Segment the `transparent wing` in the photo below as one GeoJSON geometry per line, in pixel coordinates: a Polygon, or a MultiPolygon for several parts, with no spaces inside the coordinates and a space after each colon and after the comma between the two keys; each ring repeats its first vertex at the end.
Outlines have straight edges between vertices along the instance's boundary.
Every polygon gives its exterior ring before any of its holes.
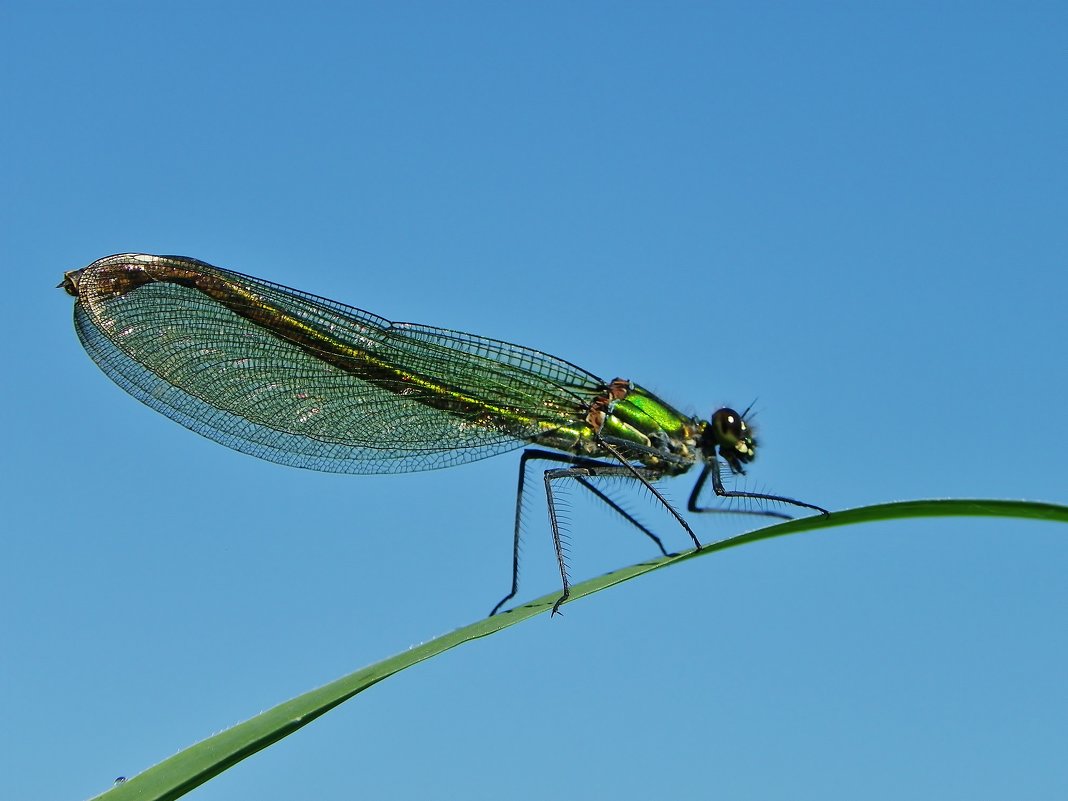
{"type": "Polygon", "coordinates": [[[76,329],[86,350],[109,377],[141,401],[192,430],[242,452],[281,463],[332,472],[371,473],[432,469],[479,459],[514,448],[552,429],[581,423],[588,403],[603,389],[604,381],[565,361],[524,347],[458,332],[411,324],[397,324],[361,310],[190,259],[126,254],[99,260],[77,274],[76,329]]]}

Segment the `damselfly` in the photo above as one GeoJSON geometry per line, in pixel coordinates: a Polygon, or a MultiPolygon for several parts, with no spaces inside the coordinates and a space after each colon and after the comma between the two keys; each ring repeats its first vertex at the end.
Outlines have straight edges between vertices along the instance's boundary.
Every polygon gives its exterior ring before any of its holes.
{"type": "Polygon", "coordinates": [[[522,500],[528,461],[541,460],[560,464],[543,472],[550,524],[563,590],[553,612],[570,596],[553,483],[567,478],[578,483],[654,540],[666,555],[661,540],[590,480],[604,475],[640,481],[700,548],[699,540],[681,514],[661,494],[652,482],[701,467],[686,508],[691,512],[720,511],[699,506],[699,494],[710,478],[715,495],[779,502],[826,513],[821,507],[777,495],[726,490],[721,479],[722,465],[737,475],[756,457],[756,442],[743,414],[724,407],[705,420],[683,414],[647,390],[621,377],[606,381],[566,361],[533,349],[461,332],[410,323],[396,323],[347,305],[183,257],[120,253],[66,274],[61,285],[75,299],[75,326],[83,346],[104,372],[131,395],[190,429],[237,450],[286,465],[342,473],[395,473],[458,465],[528,445],[520,460],[514,534],[511,592],[492,609],[492,615],[517,594],[522,500]]]}

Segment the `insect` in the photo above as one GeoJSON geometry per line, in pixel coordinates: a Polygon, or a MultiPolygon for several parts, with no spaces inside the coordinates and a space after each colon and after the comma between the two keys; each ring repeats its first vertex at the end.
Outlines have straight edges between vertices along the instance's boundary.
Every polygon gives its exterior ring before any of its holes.
{"type": "Polygon", "coordinates": [[[785,503],[827,514],[821,507],[782,496],[726,490],[722,481],[723,467],[739,475],[756,456],[756,442],[743,414],[723,407],[704,420],[684,415],[649,391],[625,379],[604,380],[564,360],[533,349],[475,335],[411,323],[395,323],[360,309],[185,257],[119,253],[65,274],[61,287],[76,298],[73,321],[83,346],[104,373],[137,399],[192,430],[239,451],[287,465],[340,473],[395,473],[448,467],[526,446],[520,461],[514,535],[511,591],[490,612],[496,614],[518,591],[520,522],[527,464],[534,459],[556,464],[543,473],[550,525],[563,591],[553,608],[555,614],[570,592],[553,484],[564,479],[577,482],[664,548],[659,538],[590,481],[592,477],[613,476],[639,481],[680,524],[698,548],[701,544],[684,517],[659,493],[654,481],[701,468],[687,505],[690,512],[721,511],[699,507],[698,496],[710,478],[715,495],[785,503]]]}

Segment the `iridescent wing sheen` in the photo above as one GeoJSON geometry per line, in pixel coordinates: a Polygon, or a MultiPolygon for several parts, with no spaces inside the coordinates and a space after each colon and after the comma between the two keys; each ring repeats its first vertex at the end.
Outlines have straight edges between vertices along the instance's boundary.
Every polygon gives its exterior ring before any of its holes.
{"type": "Polygon", "coordinates": [[[104,258],[67,277],[77,294],[74,325],[86,350],[108,376],[139,400],[190,429],[237,450],[279,463],[332,472],[383,473],[432,469],[472,461],[521,446],[550,430],[582,423],[587,405],[605,386],[599,378],[567,362],[532,349],[456,331],[391,321],[343,304],[182,257],[126,254],[104,258]]]}

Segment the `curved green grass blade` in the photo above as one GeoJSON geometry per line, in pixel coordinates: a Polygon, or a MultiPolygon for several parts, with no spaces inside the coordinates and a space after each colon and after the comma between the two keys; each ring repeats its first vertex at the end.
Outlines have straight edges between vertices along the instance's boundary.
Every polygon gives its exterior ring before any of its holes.
{"type": "MultiPolygon", "coordinates": [[[[490,618],[483,619],[355,672],[288,701],[186,749],[96,797],[100,801],[122,801],[126,799],[161,801],[177,798],[248,757],[292,733],[333,708],[380,681],[404,669],[471,640],[487,636],[549,610],[559,595],[554,593],[490,618]]],[[[1036,502],[984,500],[926,500],[882,504],[784,522],[707,545],[701,549],[633,565],[573,586],[570,600],[575,600],[652,571],[737,546],[791,534],[860,523],[922,517],[957,516],[985,516],[1043,520],[1068,523],[1068,507],[1036,502]]]]}

